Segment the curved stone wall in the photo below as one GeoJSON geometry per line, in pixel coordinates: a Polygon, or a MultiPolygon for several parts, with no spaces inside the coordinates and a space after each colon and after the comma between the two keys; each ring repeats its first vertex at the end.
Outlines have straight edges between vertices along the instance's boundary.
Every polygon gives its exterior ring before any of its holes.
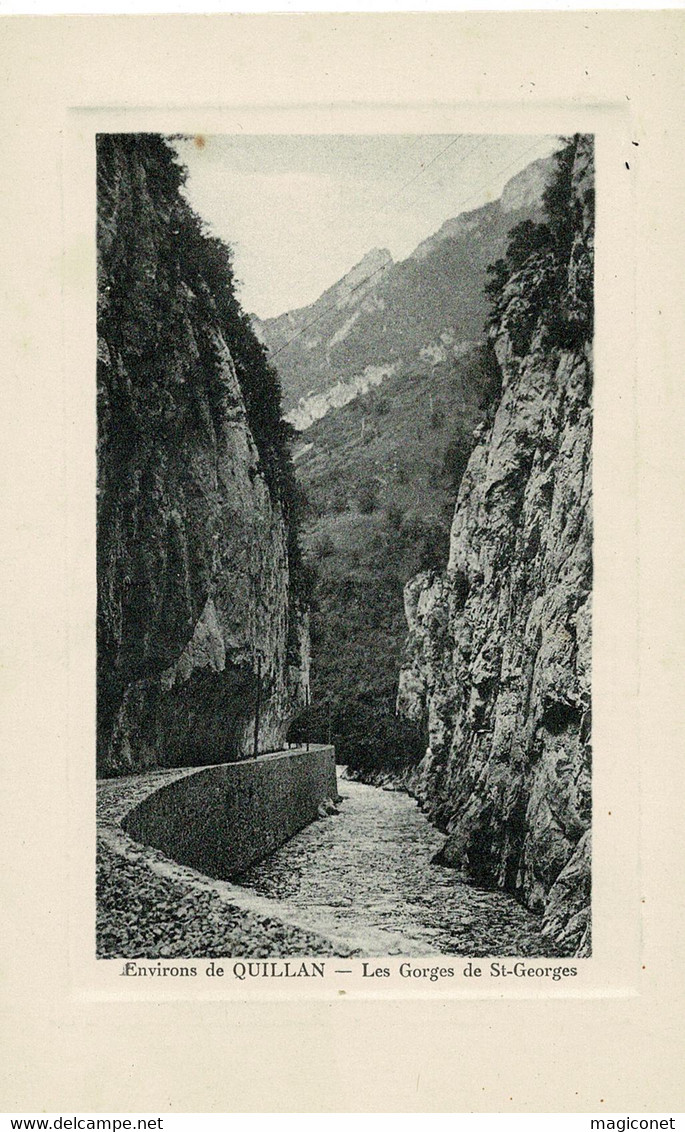
{"type": "Polygon", "coordinates": [[[181,864],[188,865],[214,878],[230,879],[269,854],[318,817],[321,805],[338,799],[334,747],[313,745],[309,751],[300,749],[261,756],[253,759],[207,767],[175,780],[147,797],[122,820],[123,829],[135,840],[158,849],[181,864]]]}

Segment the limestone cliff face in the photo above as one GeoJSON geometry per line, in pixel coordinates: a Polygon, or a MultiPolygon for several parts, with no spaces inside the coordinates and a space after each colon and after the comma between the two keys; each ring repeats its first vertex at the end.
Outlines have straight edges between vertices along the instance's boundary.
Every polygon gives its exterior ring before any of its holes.
{"type": "Polygon", "coordinates": [[[137,135],[101,137],[98,152],[98,764],[100,773],[127,773],[149,766],[217,763],[252,753],[258,671],[260,675],[260,750],[282,747],[288,720],[302,704],[308,680],[308,632],[306,615],[293,590],[292,542],[277,479],[287,456],[258,449],[248,409],[249,394],[253,396],[252,420],[263,410],[249,385],[251,356],[259,360],[259,346],[250,340],[230,290],[230,276],[211,269],[211,255],[221,255],[217,242],[207,241],[179,192],[181,175],[162,139],[137,135]]]}
{"type": "Polygon", "coordinates": [[[593,222],[592,139],[577,137],[567,154],[568,212],[573,228],[558,252],[542,247],[508,278],[499,299],[492,339],[502,374],[502,396],[491,423],[482,427],[458,493],[446,574],[420,574],[406,586],[405,605],[410,630],[397,707],[407,717],[428,722],[429,750],[409,784],[447,836],[442,858],[477,882],[506,889],[544,914],[544,931],[563,953],[589,953],[591,776],[590,753],[592,520],[591,511],[592,370],[591,351],[593,222]]]}

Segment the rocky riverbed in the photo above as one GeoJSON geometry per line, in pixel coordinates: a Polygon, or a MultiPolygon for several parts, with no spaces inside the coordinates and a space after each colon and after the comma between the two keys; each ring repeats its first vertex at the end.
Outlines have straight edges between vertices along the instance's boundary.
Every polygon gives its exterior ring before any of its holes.
{"type": "Polygon", "coordinates": [[[240,884],[267,898],[278,900],[284,916],[325,934],[345,939],[351,949],[365,955],[401,955],[422,956],[445,954],[477,956],[503,955],[536,956],[554,953],[540,932],[541,921],[506,894],[478,889],[463,882],[455,870],[431,863],[445,837],[428,822],[412,797],[347,780],[340,782],[341,814],[308,827],[265,861],[249,869],[239,880],[240,884]]]}

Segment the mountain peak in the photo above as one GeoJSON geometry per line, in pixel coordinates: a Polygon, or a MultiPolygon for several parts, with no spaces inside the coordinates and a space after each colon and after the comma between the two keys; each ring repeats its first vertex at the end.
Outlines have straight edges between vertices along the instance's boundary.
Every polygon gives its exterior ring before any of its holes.
{"type": "Polygon", "coordinates": [[[498,210],[502,213],[508,213],[523,209],[537,209],[541,206],[543,193],[552,175],[554,168],[554,159],[552,155],[534,161],[509,180],[504,187],[499,201],[490,201],[475,209],[461,213],[454,217],[447,219],[437,231],[419,244],[409,258],[420,261],[426,259],[443,240],[467,237],[472,233],[476,233],[481,226],[489,221],[493,211],[498,210]]]}
{"type": "Polygon", "coordinates": [[[501,207],[506,213],[525,207],[540,206],[543,195],[554,169],[554,163],[553,156],[540,158],[528,165],[507,182],[502,192],[500,200],[501,207]]]}
{"type": "Polygon", "coordinates": [[[448,239],[454,239],[465,236],[478,229],[485,209],[492,208],[492,205],[486,205],[478,209],[462,213],[455,217],[447,219],[436,232],[422,241],[410,255],[409,259],[424,261],[436,248],[439,244],[448,239]]]}
{"type": "Polygon", "coordinates": [[[353,295],[361,291],[360,297],[378,282],[383,270],[393,265],[393,260],[388,248],[373,248],[335,285],[336,301],[338,307],[347,306],[353,295]]]}
{"type": "Polygon", "coordinates": [[[394,261],[389,249],[385,248],[374,247],[366,254],[357,266],[364,265],[368,267],[375,265],[380,266],[394,261]]]}
{"type": "Polygon", "coordinates": [[[393,258],[388,248],[380,248],[376,247],[367,252],[359,262],[340,280],[340,284],[346,284],[353,286],[371,273],[393,264],[393,258]]]}
{"type": "Polygon", "coordinates": [[[418,370],[450,363],[465,347],[481,339],[489,305],[484,290],[488,265],[505,253],[508,233],[517,220],[539,216],[539,205],[515,208],[515,203],[543,190],[546,162],[535,162],[532,173],[512,179],[508,188],[509,209],[494,200],[445,221],[437,232],[423,241],[407,260],[396,264],[387,248],[374,246],[340,279],[327,288],[313,304],[261,322],[253,321],[256,333],[278,363],[285,411],[299,420],[317,419],[329,408],[341,408],[368,383],[369,375],[391,371],[397,375],[414,366],[418,370]]]}

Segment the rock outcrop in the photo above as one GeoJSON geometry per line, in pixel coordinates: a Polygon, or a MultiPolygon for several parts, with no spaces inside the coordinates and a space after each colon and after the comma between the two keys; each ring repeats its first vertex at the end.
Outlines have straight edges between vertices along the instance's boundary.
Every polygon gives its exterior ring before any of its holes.
{"type": "Polygon", "coordinates": [[[163,140],[150,135],[103,135],[98,143],[98,769],[101,774],[129,773],[146,767],[213,764],[253,753],[256,702],[260,699],[259,749],[281,748],[289,719],[304,702],[309,660],[307,615],[294,578],[296,543],[286,490],[289,456],[279,428],[278,388],[233,294],[228,250],[206,236],[180,193],[182,174],[163,140]]]}
{"type": "Polygon", "coordinates": [[[594,217],[592,140],[577,136],[560,158],[556,194],[550,198],[557,217],[542,236],[532,231],[530,253],[510,272],[497,301],[492,339],[502,374],[502,396],[490,423],[480,426],[476,444],[461,483],[455,511],[447,571],[420,574],[406,586],[405,603],[410,632],[399,688],[398,709],[405,717],[427,723],[429,750],[409,778],[409,786],[447,836],[441,859],[478,883],[507,890],[543,914],[543,927],[553,945],[566,954],[590,954],[590,754],[592,519],[591,511],[592,377],[591,342],[594,217]]]}

